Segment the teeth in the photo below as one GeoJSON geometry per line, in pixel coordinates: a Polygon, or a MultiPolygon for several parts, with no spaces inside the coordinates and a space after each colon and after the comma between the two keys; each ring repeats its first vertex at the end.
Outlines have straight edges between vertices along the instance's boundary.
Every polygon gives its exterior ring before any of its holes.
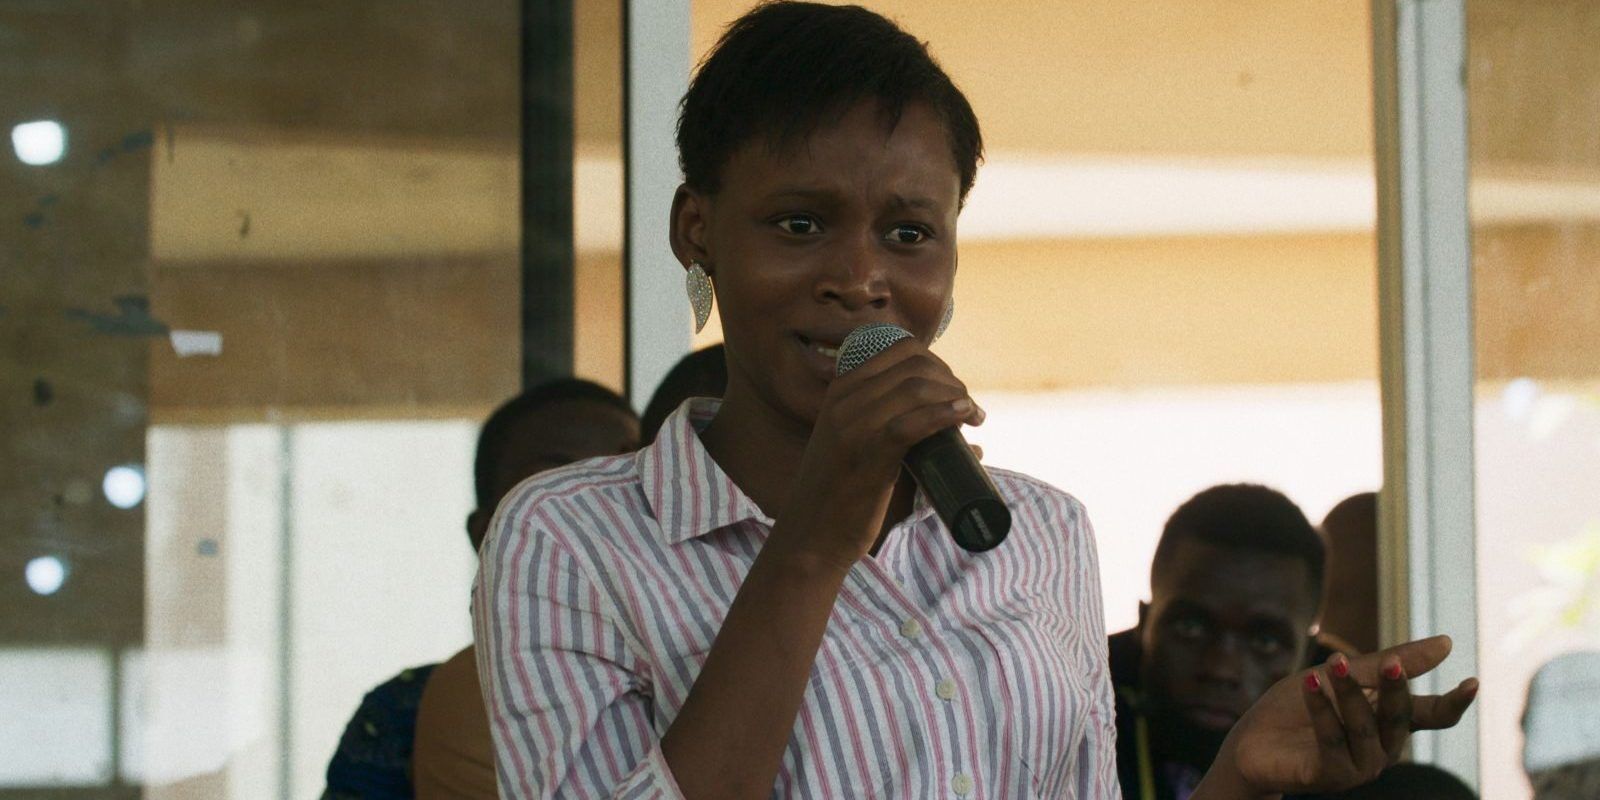
{"type": "Polygon", "coordinates": [[[803,335],[797,335],[797,338],[804,344],[823,356],[832,359],[838,359],[839,349],[835,347],[827,347],[803,335]]]}

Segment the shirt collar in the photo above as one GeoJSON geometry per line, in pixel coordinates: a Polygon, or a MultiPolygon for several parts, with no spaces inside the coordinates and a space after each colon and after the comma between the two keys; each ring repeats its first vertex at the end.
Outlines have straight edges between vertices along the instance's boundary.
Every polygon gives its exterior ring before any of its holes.
{"type": "MultiPolygon", "coordinates": [[[[712,398],[689,398],[667,418],[654,442],[640,450],[640,475],[645,494],[664,538],[673,545],[746,520],[754,520],[768,527],[774,523],[723,471],[702,444],[699,434],[715,416],[722,402],[712,398]]],[[[919,487],[915,495],[912,513],[901,525],[912,525],[925,522],[941,527],[931,503],[919,487]]]]}
{"type": "Polygon", "coordinates": [[[770,527],[773,522],[723,471],[702,444],[699,434],[715,416],[722,402],[712,398],[690,398],[678,407],[663,424],[654,442],[640,451],[641,479],[646,497],[657,520],[662,536],[670,543],[678,543],[742,521],[754,519],[770,527]]]}

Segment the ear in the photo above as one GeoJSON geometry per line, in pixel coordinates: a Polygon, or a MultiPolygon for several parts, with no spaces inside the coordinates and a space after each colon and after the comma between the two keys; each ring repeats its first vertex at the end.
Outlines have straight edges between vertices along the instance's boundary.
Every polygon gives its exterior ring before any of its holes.
{"type": "Polygon", "coordinates": [[[672,251],[681,264],[687,265],[693,260],[708,266],[713,262],[707,249],[706,236],[711,211],[709,198],[681,183],[673,198],[669,226],[669,238],[672,251]]]}
{"type": "Polygon", "coordinates": [[[466,518],[466,530],[475,555],[480,553],[486,534],[491,515],[480,509],[474,509],[466,518]]]}

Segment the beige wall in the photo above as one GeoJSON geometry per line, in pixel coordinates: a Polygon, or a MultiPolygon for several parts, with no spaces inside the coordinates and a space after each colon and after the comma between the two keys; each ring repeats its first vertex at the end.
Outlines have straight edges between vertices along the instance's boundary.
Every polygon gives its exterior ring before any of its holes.
{"type": "Polygon", "coordinates": [[[295,263],[245,267],[223,263],[159,266],[152,270],[154,312],[178,328],[220,331],[223,336],[223,357],[178,357],[170,344],[161,339],[151,344],[151,402],[160,420],[257,421],[273,409],[347,416],[479,413],[487,403],[517,391],[519,310],[518,276],[514,256],[501,259],[295,263]]]}
{"type": "MultiPolygon", "coordinates": [[[[1365,2],[1158,2],[1000,3],[979,8],[953,0],[866,2],[899,21],[929,46],[970,98],[982,122],[990,153],[1039,157],[1104,156],[1238,164],[1371,158],[1369,7],[1365,2]]],[[[1375,253],[1372,233],[1307,231],[1256,235],[1153,235],[1122,238],[1056,237],[1017,241],[964,240],[956,289],[957,321],[940,348],[966,379],[983,389],[1017,391],[1080,387],[1374,380],[1377,374],[1375,253]]],[[[694,4],[694,53],[704,54],[726,23],[750,6],[735,0],[698,0],[694,4]]],[[[718,338],[714,330],[696,340],[702,343],[718,338]]]]}
{"type": "Polygon", "coordinates": [[[1307,236],[1087,240],[965,245],[957,281],[958,317],[939,349],[967,379],[984,389],[1019,390],[1115,386],[1338,382],[1369,379],[1376,375],[1376,310],[1373,239],[1365,234],[1307,236]]]}
{"type": "MultiPolygon", "coordinates": [[[[177,361],[168,348],[156,347],[151,401],[160,412],[220,404],[237,409],[278,404],[411,410],[481,407],[515,386],[516,152],[511,140],[430,136],[428,124],[386,135],[328,126],[304,131],[235,124],[227,129],[160,128],[152,181],[152,243],[158,312],[178,327],[223,330],[228,353],[250,353],[249,363],[177,361]],[[351,313],[356,309],[393,314],[387,323],[351,313]],[[292,289],[292,278],[323,289],[292,289]]],[[[1366,2],[1004,3],[979,11],[955,0],[872,2],[926,40],[974,101],[996,156],[1198,159],[1235,163],[1277,159],[1366,159],[1372,150],[1366,2]]],[[[1004,242],[966,240],[958,285],[961,316],[944,349],[982,385],[1011,389],[1132,384],[1314,382],[1376,377],[1374,262],[1370,233],[1306,231],[1265,235],[1050,238],[1004,242]],[[992,341],[1006,341],[1015,355],[999,360],[978,356],[992,341]]],[[[582,5],[576,19],[579,255],[575,280],[578,373],[616,385],[621,378],[620,18],[609,4],[582,5]]],[[[1544,325],[1535,295],[1515,310],[1486,302],[1480,359],[1492,368],[1501,353],[1536,353],[1517,362],[1542,374],[1588,368],[1581,340],[1544,325]]],[[[1534,125],[1473,130],[1484,169],[1512,170],[1565,141],[1581,147],[1592,137],[1537,134],[1534,125]]],[[[745,2],[701,0],[693,4],[693,45],[699,56],[745,2]]],[[[1485,285],[1543,268],[1486,252],[1478,269],[1485,285]]],[[[1589,247],[1587,239],[1539,233],[1535,222],[1517,230],[1552,247],[1589,247]]],[[[1541,120],[1572,128],[1549,104],[1522,105],[1541,120]]],[[[662,268],[672,268],[665,242],[660,244],[662,268]]]]}
{"type": "MultiPolygon", "coordinates": [[[[991,147],[1026,151],[1152,154],[1370,156],[1372,145],[1369,4],[1364,0],[1084,0],[1068,3],[1038,0],[976,4],[962,0],[863,0],[862,4],[889,15],[925,42],[973,102],[991,147]]],[[[697,58],[711,47],[723,26],[753,5],[749,0],[693,0],[693,51],[697,58]]]]}
{"type": "Polygon", "coordinates": [[[1600,224],[1546,224],[1477,229],[1474,238],[1474,277],[1477,375],[1481,381],[1496,382],[1523,377],[1558,381],[1584,381],[1600,377],[1600,340],[1595,323],[1600,309],[1600,274],[1595,255],[1600,252],[1600,224]]]}

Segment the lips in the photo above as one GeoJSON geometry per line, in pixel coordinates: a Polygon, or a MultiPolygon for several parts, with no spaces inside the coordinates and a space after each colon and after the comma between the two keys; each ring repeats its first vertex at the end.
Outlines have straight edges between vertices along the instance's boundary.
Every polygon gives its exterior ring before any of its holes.
{"type": "Polygon", "coordinates": [[[815,338],[796,332],[796,336],[804,346],[829,359],[837,359],[842,338],[836,339],[828,339],[821,336],[815,338]]]}

